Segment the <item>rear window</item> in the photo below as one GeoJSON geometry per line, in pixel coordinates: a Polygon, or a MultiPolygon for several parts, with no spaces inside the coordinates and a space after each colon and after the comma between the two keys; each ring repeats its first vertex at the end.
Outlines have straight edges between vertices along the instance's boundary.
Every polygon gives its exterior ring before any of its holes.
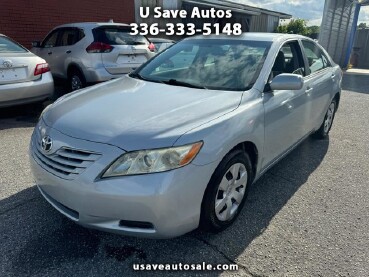
{"type": "Polygon", "coordinates": [[[24,53],[28,52],[26,49],[17,43],[6,37],[0,36],[0,53],[24,53]]]}
{"type": "Polygon", "coordinates": [[[96,28],[93,31],[94,38],[96,42],[100,42],[112,45],[148,45],[149,43],[147,39],[143,36],[139,35],[130,35],[131,31],[129,27],[124,27],[109,26],[96,28]]]}

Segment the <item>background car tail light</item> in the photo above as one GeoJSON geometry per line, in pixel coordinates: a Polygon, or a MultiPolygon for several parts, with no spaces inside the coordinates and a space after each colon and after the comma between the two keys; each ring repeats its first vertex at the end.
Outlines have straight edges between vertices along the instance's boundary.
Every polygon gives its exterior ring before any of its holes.
{"type": "Polygon", "coordinates": [[[152,43],[150,43],[148,47],[151,52],[155,52],[155,45],[152,43]]]}
{"type": "Polygon", "coordinates": [[[86,51],[89,53],[108,53],[112,51],[114,47],[108,44],[100,42],[92,42],[86,49],[86,51]]]}
{"type": "Polygon", "coordinates": [[[34,72],[34,76],[36,76],[50,71],[50,69],[48,63],[40,63],[42,64],[37,64],[34,72]]]}

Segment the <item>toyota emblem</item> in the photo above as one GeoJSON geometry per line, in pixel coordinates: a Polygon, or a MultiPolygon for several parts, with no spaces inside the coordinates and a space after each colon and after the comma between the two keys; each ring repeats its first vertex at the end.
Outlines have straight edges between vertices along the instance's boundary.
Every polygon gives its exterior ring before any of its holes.
{"type": "Polygon", "coordinates": [[[53,143],[51,138],[48,136],[44,136],[41,141],[41,146],[42,148],[45,152],[49,152],[52,148],[53,143]]]}
{"type": "Polygon", "coordinates": [[[9,60],[4,60],[3,63],[2,63],[5,68],[9,68],[13,66],[12,62],[9,60]]]}

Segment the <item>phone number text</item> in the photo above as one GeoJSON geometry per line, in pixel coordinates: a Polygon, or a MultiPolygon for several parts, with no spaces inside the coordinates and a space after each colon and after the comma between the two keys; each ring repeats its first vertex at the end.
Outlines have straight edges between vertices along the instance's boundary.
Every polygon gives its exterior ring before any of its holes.
{"type": "Polygon", "coordinates": [[[201,34],[206,36],[214,34],[217,35],[223,34],[228,35],[242,35],[242,25],[239,23],[226,23],[223,27],[218,23],[213,24],[211,23],[204,23],[202,28],[197,28],[195,24],[191,23],[186,24],[182,23],[168,23],[163,27],[159,27],[159,23],[155,23],[150,25],[143,23],[139,24],[135,23],[130,24],[131,28],[130,35],[145,35],[156,36],[160,34],[164,34],[168,36],[174,36],[172,35],[183,36],[190,36],[198,34],[201,34]]]}

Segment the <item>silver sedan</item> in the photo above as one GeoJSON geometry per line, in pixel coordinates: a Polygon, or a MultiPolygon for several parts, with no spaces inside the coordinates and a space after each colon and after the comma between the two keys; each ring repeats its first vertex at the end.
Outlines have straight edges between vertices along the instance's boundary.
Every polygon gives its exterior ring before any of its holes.
{"type": "Polygon", "coordinates": [[[128,76],[64,96],[45,109],[31,139],[30,150],[31,167],[40,192],[53,207],[72,220],[84,226],[121,234],[157,238],[167,238],[181,235],[199,227],[215,232],[225,229],[235,221],[245,203],[250,186],[271,167],[310,135],[320,139],[328,136],[340,100],[342,72],[322,47],[309,38],[293,35],[248,33],[237,37],[197,37],[185,39],[160,54],[128,76]]]}
{"type": "Polygon", "coordinates": [[[4,107],[19,104],[42,101],[52,96],[54,91],[54,85],[48,64],[42,58],[38,57],[30,52],[25,48],[4,35],[0,34],[0,107],[4,107]]]}

